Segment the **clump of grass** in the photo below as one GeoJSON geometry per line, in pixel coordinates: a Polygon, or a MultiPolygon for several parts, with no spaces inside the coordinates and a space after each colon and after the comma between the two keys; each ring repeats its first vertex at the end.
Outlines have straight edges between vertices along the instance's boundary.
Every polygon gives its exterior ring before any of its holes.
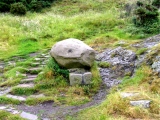
{"type": "Polygon", "coordinates": [[[18,87],[14,87],[11,91],[12,94],[19,95],[31,95],[37,92],[38,91],[34,88],[26,88],[18,87]]]}
{"type": "Polygon", "coordinates": [[[51,71],[52,69],[53,74],[56,76],[60,75],[65,76],[63,77],[68,79],[69,77],[69,71],[67,69],[60,67],[56,61],[55,62],[54,58],[50,58],[48,64],[47,62],[47,66],[51,71]]]}
{"type": "Polygon", "coordinates": [[[151,63],[152,65],[154,61],[156,56],[158,56],[160,53],[160,44],[157,45],[151,49],[151,51],[147,54],[146,58],[146,62],[151,65],[151,63]]]}
{"type": "Polygon", "coordinates": [[[152,82],[150,88],[150,89],[152,92],[160,94],[160,78],[155,78],[152,82]]]}
{"type": "Polygon", "coordinates": [[[125,114],[126,111],[129,106],[129,101],[126,99],[121,98],[119,94],[117,93],[113,94],[110,94],[107,99],[102,105],[103,106],[105,106],[106,113],[111,114],[117,113],[124,114],[125,114]]]}
{"type": "MultiPolygon", "coordinates": [[[[48,89],[54,87],[63,87],[68,86],[68,81],[67,83],[66,78],[65,80],[63,76],[56,76],[58,77],[50,76],[53,78],[42,78],[44,79],[39,78],[35,81],[36,83],[36,88],[39,89],[48,89]]],[[[47,75],[49,74],[51,73],[47,73],[47,75]]]]}
{"type": "Polygon", "coordinates": [[[3,120],[27,120],[23,118],[22,118],[17,115],[14,115],[8,112],[0,110],[0,119],[3,120]]]}
{"type": "Polygon", "coordinates": [[[20,84],[21,79],[19,78],[13,80],[13,78],[10,80],[8,80],[0,83],[1,88],[2,87],[7,86],[13,86],[18,84],[19,82],[20,84]]]}
{"type": "Polygon", "coordinates": [[[24,102],[28,105],[35,105],[43,103],[49,101],[54,101],[54,98],[52,97],[42,97],[38,98],[30,97],[31,98],[26,98],[28,99],[24,102]]]}
{"type": "Polygon", "coordinates": [[[149,80],[150,78],[151,73],[152,75],[152,70],[147,66],[142,66],[144,67],[140,67],[136,72],[133,78],[132,76],[131,78],[127,76],[128,77],[123,78],[125,79],[123,80],[121,85],[120,85],[123,89],[124,86],[139,85],[139,84],[149,80]]]}
{"type": "Polygon", "coordinates": [[[140,48],[142,49],[138,49],[136,52],[137,55],[141,55],[145,53],[148,49],[146,48],[140,48]]]}
{"type": "Polygon", "coordinates": [[[18,100],[14,100],[16,99],[9,98],[5,96],[0,96],[0,104],[19,104],[22,103],[18,100]]]}
{"type": "Polygon", "coordinates": [[[112,65],[108,62],[99,62],[98,65],[103,68],[108,68],[112,65]]]}

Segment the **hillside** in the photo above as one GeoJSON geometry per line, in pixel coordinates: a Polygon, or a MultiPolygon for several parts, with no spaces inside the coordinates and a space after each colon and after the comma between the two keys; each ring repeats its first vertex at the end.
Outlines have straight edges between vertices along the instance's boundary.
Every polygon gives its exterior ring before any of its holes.
{"type": "MultiPolygon", "coordinates": [[[[0,119],[5,120],[20,120],[30,116],[26,119],[41,119],[45,120],[45,118],[50,120],[54,119],[81,120],[123,120],[142,119],[146,120],[155,119],[160,119],[159,113],[160,109],[160,97],[159,93],[160,81],[159,74],[160,66],[159,62],[160,40],[160,24],[156,22],[147,27],[141,26],[135,26],[133,19],[135,17],[134,12],[136,8],[136,1],[120,0],[59,0],[52,2],[51,7],[42,9],[42,12],[36,12],[28,11],[25,16],[17,16],[10,13],[0,13],[0,119]],[[93,73],[92,85],[70,86],[68,80],[68,72],[66,69],[59,67],[57,63],[51,58],[49,53],[53,45],[57,42],[69,38],[75,38],[81,40],[88,45],[97,51],[95,62],[90,71],[93,73]],[[146,100],[138,105],[131,105],[136,104],[141,100],[146,100]]],[[[149,3],[149,1],[144,2],[149,3]]],[[[158,20],[160,19],[159,15],[158,20]]]]}

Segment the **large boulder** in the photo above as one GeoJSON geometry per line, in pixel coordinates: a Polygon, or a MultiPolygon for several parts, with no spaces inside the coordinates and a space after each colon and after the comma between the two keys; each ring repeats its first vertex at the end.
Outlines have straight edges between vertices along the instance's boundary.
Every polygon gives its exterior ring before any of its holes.
{"type": "Polygon", "coordinates": [[[95,51],[90,47],[83,42],[77,39],[71,38],[69,39],[63,40],[59,42],[56,43],[52,48],[50,52],[51,56],[55,59],[60,66],[67,68],[76,68],[91,67],[93,64],[95,57],[95,51]]]}

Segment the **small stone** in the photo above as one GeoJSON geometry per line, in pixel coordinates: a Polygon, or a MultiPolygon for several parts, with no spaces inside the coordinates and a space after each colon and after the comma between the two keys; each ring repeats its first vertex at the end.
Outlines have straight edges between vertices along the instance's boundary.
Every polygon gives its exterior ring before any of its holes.
{"type": "Polygon", "coordinates": [[[51,120],[48,118],[42,118],[42,120],[51,120]]]}
{"type": "Polygon", "coordinates": [[[130,101],[130,104],[133,106],[137,106],[145,108],[149,108],[150,106],[150,102],[152,101],[148,100],[139,100],[137,101],[130,101]]]}
{"type": "Polygon", "coordinates": [[[19,114],[21,112],[17,110],[13,110],[12,113],[13,114],[19,114]]]}
{"type": "Polygon", "coordinates": [[[42,94],[38,94],[40,95],[32,95],[29,97],[37,98],[46,97],[42,94]]]}
{"type": "Polygon", "coordinates": [[[33,81],[37,78],[29,78],[21,80],[21,83],[26,83],[35,82],[33,81]]]}
{"type": "Polygon", "coordinates": [[[19,100],[20,101],[26,101],[26,98],[18,96],[12,95],[6,95],[6,97],[19,100]]]}
{"type": "Polygon", "coordinates": [[[119,94],[122,96],[120,97],[124,98],[131,97],[139,95],[139,93],[128,93],[124,92],[119,94]]]}
{"type": "Polygon", "coordinates": [[[1,96],[10,92],[11,90],[11,88],[6,88],[1,90],[0,91],[0,96],[1,96]]]}
{"type": "Polygon", "coordinates": [[[41,58],[36,58],[33,60],[37,61],[41,61],[41,58]]]}
{"type": "Polygon", "coordinates": [[[42,68],[37,67],[35,68],[31,68],[28,70],[30,74],[39,74],[37,73],[41,72],[42,68]]]}
{"type": "Polygon", "coordinates": [[[4,67],[2,66],[0,66],[0,72],[3,72],[4,67]]]}
{"type": "Polygon", "coordinates": [[[31,63],[31,66],[36,67],[34,66],[39,66],[41,64],[38,62],[34,63],[31,63]]]}
{"type": "Polygon", "coordinates": [[[46,55],[48,56],[43,56],[46,58],[50,58],[50,55],[46,55]]]}
{"type": "Polygon", "coordinates": [[[1,105],[0,110],[3,110],[7,108],[8,107],[2,106],[1,105]]]}
{"type": "Polygon", "coordinates": [[[32,115],[34,114],[27,113],[23,111],[20,115],[21,117],[26,119],[29,120],[38,120],[38,119],[37,115],[32,115]]]}
{"type": "Polygon", "coordinates": [[[80,85],[82,82],[82,74],[70,73],[69,75],[70,85],[80,85]]]}
{"type": "Polygon", "coordinates": [[[83,74],[83,80],[84,84],[90,84],[92,80],[92,73],[91,72],[87,72],[83,74]]]}

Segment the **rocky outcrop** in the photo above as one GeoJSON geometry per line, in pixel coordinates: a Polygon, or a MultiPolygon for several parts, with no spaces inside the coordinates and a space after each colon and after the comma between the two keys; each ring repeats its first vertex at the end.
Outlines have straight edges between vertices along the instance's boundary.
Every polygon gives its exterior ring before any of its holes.
{"type": "Polygon", "coordinates": [[[81,41],[77,39],[71,38],[69,39],[63,40],[55,44],[52,48],[50,52],[51,56],[55,59],[60,66],[67,68],[76,68],[91,67],[93,64],[95,57],[95,51],[90,47],[81,41]]]}
{"type": "Polygon", "coordinates": [[[122,47],[119,47],[115,49],[107,49],[103,52],[99,54],[97,54],[96,59],[98,61],[103,62],[101,61],[106,62],[110,64],[110,67],[108,68],[100,68],[100,72],[102,79],[107,86],[110,87],[114,85],[116,85],[120,83],[121,82],[118,78],[126,76],[131,76],[134,70],[135,66],[135,64],[136,54],[130,50],[123,49],[122,47]]]}

